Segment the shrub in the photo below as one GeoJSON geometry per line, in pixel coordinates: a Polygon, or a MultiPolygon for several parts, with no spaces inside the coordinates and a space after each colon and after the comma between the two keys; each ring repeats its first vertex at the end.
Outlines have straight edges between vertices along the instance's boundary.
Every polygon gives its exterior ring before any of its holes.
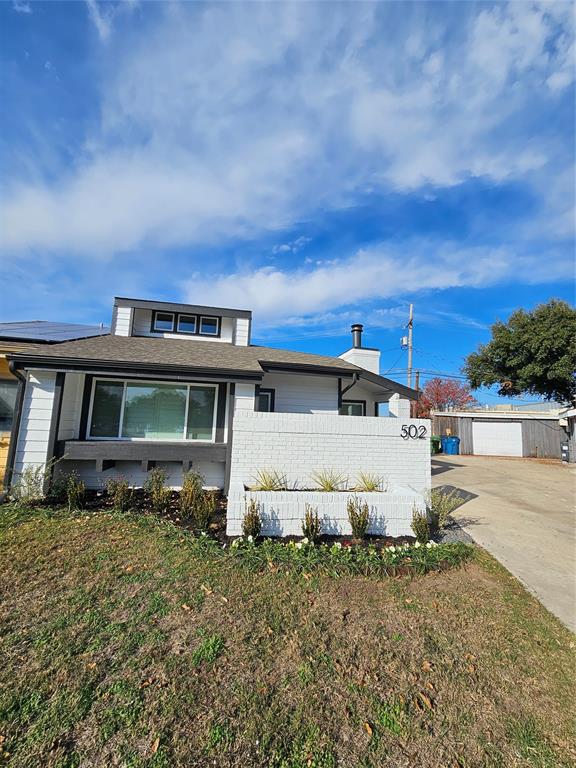
{"type": "Polygon", "coordinates": [[[85,483],[78,476],[76,472],[71,472],[66,478],[66,497],[69,511],[80,510],[84,501],[86,489],[85,483]]]}
{"type": "Polygon", "coordinates": [[[44,487],[46,480],[50,475],[55,462],[54,461],[47,464],[33,465],[26,465],[22,472],[18,474],[16,482],[13,482],[11,488],[11,495],[21,506],[31,506],[45,497],[44,487]]]}
{"type": "Polygon", "coordinates": [[[184,475],[182,487],[179,500],[180,509],[180,513],[183,519],[191,521],[194,529],[198,531],[205,532],[208,528],[211,519],[215,511],[216,503],[216,495],[211,492],[209,493],[205,492],[203,487],[204,479],[201,475],[193,471],[189,471],[184,475]]]}
{"type": "Polygon", "coordinates": [[[195,509],[202,504],[204,495],[203,484],[204,481],[201,475],[192,471],[188,471],[184,475],[179,498],[179,505],[181,517],[186,520],[193,519],[194,515],[195,509]]]}
{"type": "Polygon", "coordinates": [[[445,527],[448,523],[451,514],[462,502],[456,489],[449,492],[445,492],[438,488],[430,490],[427,499],[427,506],[429,511],[429,515],[431,532],[436,532],[445,527]]]}
{"type": "Polygon", "coordinates": [[[286,475],[282,475],[278,472],[274,470],[258,470],[255,477],[254,476],[255,484],[253,490],[262,491],[279,491],[286,490],[287,486],[287,480],[286,475]]]}
{"type": "Polygon", "coordinates": [[[167,475],[164,469],[155,467],[148,472],[147,478],[145,484],[145,488],[149,495],[152,509],[155,513],[160,514],[164,512],[168,506],[171,498],[171,489],[166,487],[165,483],[167,475]]]}
{"type": "Polygon", "coordinates": [[[317,509],[306,503],[304,517],[302,523],[302,533],[309,541],[313,543],[317,542],[321,534],[321,525],[317,509]]]}
{"type": "Polygon", "coordinates": [[[413,511],[411,527],[417,540],[421,544],[425,544],[429,541],[430,535],[430,526],[427,513],[414,508],[413,511]]]}
{"type": "Polygon", "coordinates": [[[347,509],[348,517],[352,530],[353,539],[363,539],[366,535],[367,530],[370,522],[370,514],[369,507],[367,502],[362,502],[356,497],[349,497],[347,503],[347,509]]]}
{"type": "Polygon", "coordinates": [[[129,510],[133,499],[133,489],[125,478],[118,478],[114,479],[110,479],[106,486],[107,493],[112,497],[114,508],[121,512],[125,512],[129,510]]]}
{"type": "Polygon", "coordinates": [[[319,490],[327,492],[334,492],[342,490],[348,479],[343,473],[340,473],[330,469],[323,469],[312,473],[311,478],[319,490]]]}
{"type": "Polygon", "coordinates": [[[259,536],[261,529],[261,525],[260,504],[253,499],[251,499],[247,504],[245,513],[242,524],[242,530],[243,536],[255,539],[259,536]]]}
{"type": "Polygon", "coordinates": [[[355,490],[362,492],[374,492],[385,491],[388,485],[384,483],[382,476],[373,473],[361,472],[358,475],[355,490]]]}

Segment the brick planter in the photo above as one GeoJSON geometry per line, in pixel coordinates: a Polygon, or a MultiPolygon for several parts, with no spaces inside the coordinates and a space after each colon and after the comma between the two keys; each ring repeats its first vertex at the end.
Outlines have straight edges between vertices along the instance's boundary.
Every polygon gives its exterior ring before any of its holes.
{"type": "Polygon", "coordinates": [[[322,533],[329,535],[352,535],[347,515],[347,501],[350,496],[355,496],[362,502],[366,501],[371,509],[371,522],[368,533],[395,537],[413,534],[411,527],[413,509],[426,510],[424,496],[408,486],[393,486],[390,491],[365,493],[306,491],[255,491],[231,490],[228,497],[227,522],[226,533],[231,536],[241,535],[241,529],[247,503],[252,499],[259,503],[262,517],[262,536],[278,537],[302,534],[301,526],[306,503],[317,509],[322,525],[322,533]]]}

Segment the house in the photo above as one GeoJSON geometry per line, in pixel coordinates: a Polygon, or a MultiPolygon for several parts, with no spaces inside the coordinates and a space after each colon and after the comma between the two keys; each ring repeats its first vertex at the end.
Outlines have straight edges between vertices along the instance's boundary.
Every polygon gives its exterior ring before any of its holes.
{"type": "Polygon", "coordinates": [[[576,408],[573,404],[571,406],[561,409],[559,414],[560,418],[560,423],[564,430],[564,440],[563,442],[567,444],[568,448],[567,454],[562,456],[563,460],[572,463],[576,463],[576,408]]]}
{"type": "Polygon", "coordinates": [[[465,454],[522,457],[550,458],[561,458],[561,444],[567,438],[559,420],[558,409],[546,410],[535,409],[531,411],[521,408],[507,406],[506,409],[493,409],[441,412],[432,413],[432,427],[434,434],[441,435],[451,434],[460,437],[460,453],[465,454]]]}
{"type": "Polygon", "coordinates": [[[202,474],[208,486],[240,492],[258,469],[274,465],[300,484],[304,474],[323,466],[350,472],[377,471],[411,492],[423,494],[430,485],[429,441],[415,438],[429,437],[428,421],[409,419],[409,401],[417,398],[417,392],[378,374],[380,351],[362,346],[362,325],[352,326],[352,346],[338,358],[252,345],[251,340],[251,311],[125,298],[115,298],[110,334],[52,345],[35,346],[9,356],[13,370],[20,380],[18,439],[8,469],[14,483],[26,467],[46,465],[57,459],[56,473],[77,472],[89,488],[101,488],[108,478],[120,475],[141,487],[151,466],[164,466],[171,487],[179,488],[183,473],[192,468],[202,474]],[[389,403],[390,418],[378,417],[379,403],[389,403]]]}
{"type": "Polygon", "coordinates": [[[12,425],[18,385],[18,380],[10,371],[7,359],[8,354],[22,351],[32,344],[52,344],[68,340],[88,337],[107,333],[108,329],[101,327],[64,323],[59,323],[44,321],[0,322],[0,489],[2,488],[5,468],[9,450],[12,425]]]}

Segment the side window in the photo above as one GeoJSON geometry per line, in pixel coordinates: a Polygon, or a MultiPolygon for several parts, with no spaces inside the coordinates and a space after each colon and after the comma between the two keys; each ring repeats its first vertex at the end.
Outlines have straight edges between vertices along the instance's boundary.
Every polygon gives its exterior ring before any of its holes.
{"type": "Polygon", "coordinates": [[[275,403],[275,389],[266,389],[260,388],[257,397],[257,411],[262,412],[273,412],[275,403]]]}
{"type": "Polygon", "coordinates": [[[218,336],[220,331],[219,324],[219,319],[216,317],[212,317],[202,316],[200,319],[200,324],[199,331],[201,335],[205,335],[218,336]]]}
{"type": "Polygon", "coordinates": [[[349,416],[366,416],[366,405],[365,401],[359,401],[343,400],[340,409],[339,414],[349,416]]]}
{"type": "Polygon", "coordinates": [[[173,313],[161,312],[156,311],[153,313],[152,326],[152,331],[161,332],[174,332],[174,322],[175,318],[173,313]]]}

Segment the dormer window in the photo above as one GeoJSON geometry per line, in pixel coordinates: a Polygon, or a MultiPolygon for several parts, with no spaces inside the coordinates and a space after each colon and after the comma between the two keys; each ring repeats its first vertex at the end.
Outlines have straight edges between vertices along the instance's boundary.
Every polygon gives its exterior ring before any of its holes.
{"type": "Polygon", "coordinates": [[[153,313],[152,330],[158,332],[173,332],[174,330],[175,315],[173,313],[161,312],[157,311],[153,313]]]}
{"type": "Polygon", "coordinates": [[[200,328],[199,330],[200,334],[204,335],[219,336],[219,318],[215,317],[201,316],[200,321],[200,328]]]}
{"type": "Polygon", "coordinates": [[[197,317],[194,315],[186,315],[182,314],[178,316],[177,332],[181,333],[192,334],[197,334],[197,317]]]}

